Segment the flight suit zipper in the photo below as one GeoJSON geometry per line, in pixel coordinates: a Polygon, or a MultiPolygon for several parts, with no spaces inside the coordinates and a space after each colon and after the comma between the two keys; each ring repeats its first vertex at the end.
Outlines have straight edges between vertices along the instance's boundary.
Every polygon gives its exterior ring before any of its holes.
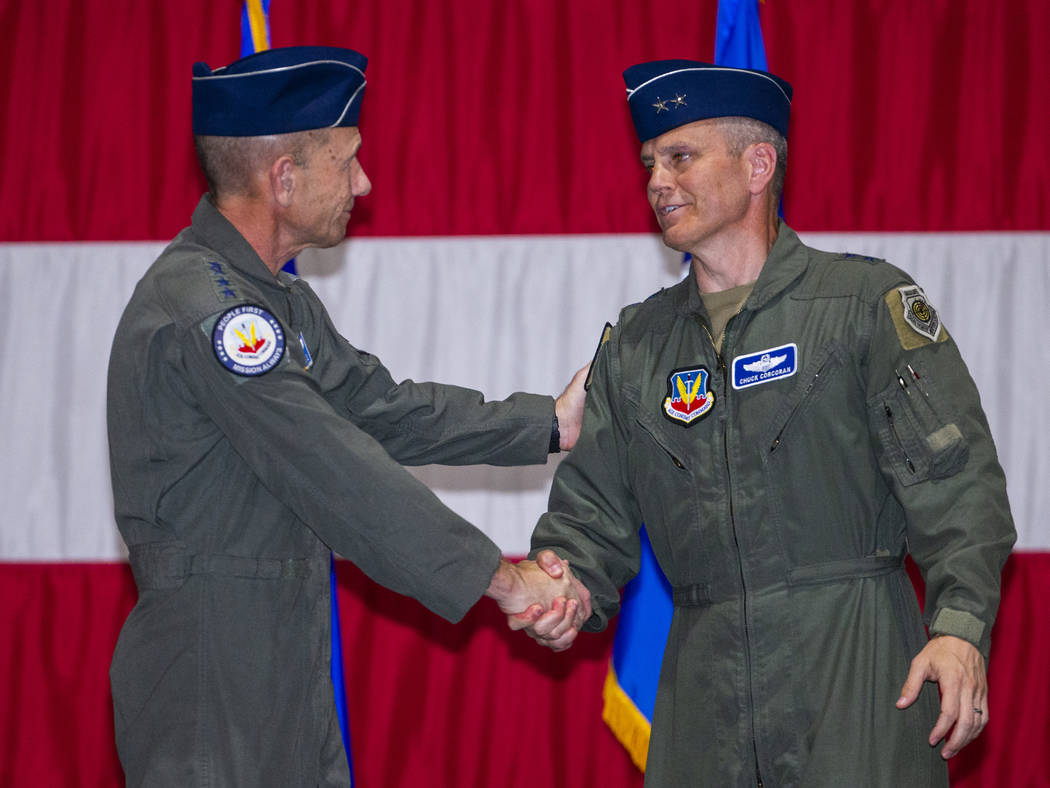
{"type": "MultiPolygon", "coordinates": [[[[751,673],[750,634],[748,609],[749,599],[743,564],[743,557],[734,513],[732,476],[728,442],[729,419],[728,414],[728,393],[731,387],[728,380],[728,369],[724,359],[708,327],[697,315],[696,321],[701,326],[711,342],[723,380],[723,407],[727,408],[727,417],[723,423],[723,449],[727,482],[727,497],[729,508],[729,516],[738,563],[738,571],[741,583],[742,597],[744,644],[744,662],[746,666],[746,674],[748,701],[749,725],[751,733],[756,784],[758,788],[762,788],[763,784],[759,763],[754,715],[755,705],[751,673]]],[[[729,323],[742,311],[742,304],[740,309],[727,321],[720,338],[723,344],[729,323]]]]}

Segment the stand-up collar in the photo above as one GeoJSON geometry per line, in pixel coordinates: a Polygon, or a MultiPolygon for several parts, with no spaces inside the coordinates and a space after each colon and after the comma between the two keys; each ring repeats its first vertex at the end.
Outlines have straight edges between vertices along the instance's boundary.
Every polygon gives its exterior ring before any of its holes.
{"type": "MultiPolygon", "coordinates": [[[[808,254],[799,254],[807,249],[793,230],[781,220],[775,241],[760,272],[754,288],[744,305],[744,309],[759,309],[789,285],[805,271],[809,262],[808,254]]],[[[691,267],[689,276],[676,288],[675,301],[677,309],[685,314],[706,313],[696,282],[695,272],[691,267]]]]}
{"type": "Polygon", "coordinates": [[[278,280],[247,241],[234,226],[214,205],[209,194],[204,194],[193,212],[191,226],[193,234],[201,241],[203,245],[216,251],[234,268],[244,274],[271,284],[279,284],[278,280]]]}

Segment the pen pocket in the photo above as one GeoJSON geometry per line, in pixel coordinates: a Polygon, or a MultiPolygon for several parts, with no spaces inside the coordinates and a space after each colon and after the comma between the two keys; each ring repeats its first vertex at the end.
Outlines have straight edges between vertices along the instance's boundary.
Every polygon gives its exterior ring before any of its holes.
{"type": "Polygon", "coordinates": [[[968,444],[958,426],[939,413],[926,388],[921,389],[914,383],[910,386],[898,379],[891,383],[868,403],[870,423],[874,426],[886,457],[901,485],[908,486],[924,481],[947,478],[960,471],[966,464],[969,453],[968,444]]]}

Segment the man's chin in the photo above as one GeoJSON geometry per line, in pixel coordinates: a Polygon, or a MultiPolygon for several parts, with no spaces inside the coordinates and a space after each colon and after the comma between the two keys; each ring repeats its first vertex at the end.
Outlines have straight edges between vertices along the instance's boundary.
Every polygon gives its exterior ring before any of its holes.
{"type": "Polygon", "coordinates": [[[689,252],[689,244],[680,239],[676,239],[672,228],[663,232],[662,237],[664,245],[678,252],[687,253],[689,252]]]}
{"type": "Polygon", "coordinates": [[[334,234],[329,237],[316,239],[307,245],[309,248],[328,249],[336,246],[346,238],[345,229],[343,235],[336,237],[334,234]]]}

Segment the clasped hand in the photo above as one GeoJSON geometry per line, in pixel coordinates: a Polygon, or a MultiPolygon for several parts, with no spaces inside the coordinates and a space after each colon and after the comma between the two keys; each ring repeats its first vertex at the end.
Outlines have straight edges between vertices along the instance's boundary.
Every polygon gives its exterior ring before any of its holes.
{"type": "Polygon", "coordinates": [[[551,551],[547,550],[539,552],[536,561],[522,561],[516,564],[502,563],[493,580],[489,594],[496,599],[502,611],[507,614],[508,625],[513,630],[525,630],[530,637],[555,651],[561,651],[570,647],[584,623],[591,615],[590,593],[571,572],[568,561],[564,561],[551,551]]]}

